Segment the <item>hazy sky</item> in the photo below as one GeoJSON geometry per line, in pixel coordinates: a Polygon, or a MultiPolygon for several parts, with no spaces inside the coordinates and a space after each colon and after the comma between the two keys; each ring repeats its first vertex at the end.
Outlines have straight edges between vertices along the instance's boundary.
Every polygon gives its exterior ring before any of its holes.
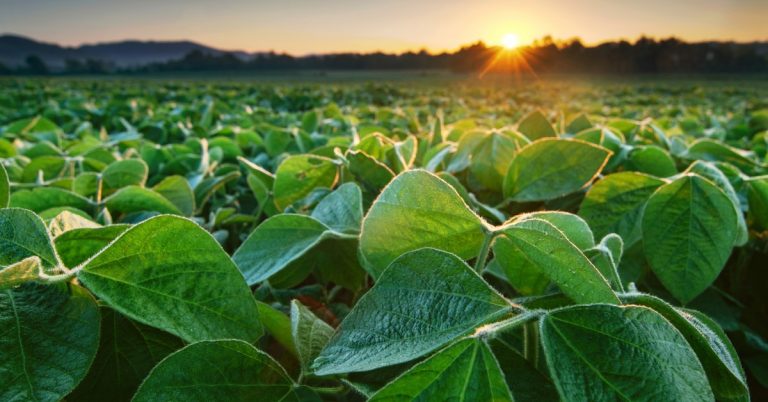
{"type": "Polygon", "coordinates": [[[127,39],[158,40],[188,39],[230,50],[276,50],[299,54],[344,51],[398,51],[414,49],[449,50],[480,39],[495,45],[506,32],[516,33],[524,44],[548,34],[563,39],[578,36],[588,43],[619,38],[635,38],[642,34],[658,37],[674,35],[687,40],[732,39],[741,41],[768,40],[768,0],[447,0],[435,1],[405,0],[278,0],[274,1],[252,0],[142,0],[120,1],[98,0],[0,0],[0,32],[21,34],[37,39],[70,45],[127,39]]]}

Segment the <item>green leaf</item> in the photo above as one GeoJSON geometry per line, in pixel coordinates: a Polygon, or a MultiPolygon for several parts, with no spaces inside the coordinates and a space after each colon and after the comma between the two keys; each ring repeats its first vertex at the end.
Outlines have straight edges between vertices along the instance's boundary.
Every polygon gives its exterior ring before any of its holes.
{"type": "Polygon", "coordinates": [[[369,401],[437,401],[460,400],[487,401],[513,401],[498,363],[488,347],[483,341],[475,338],[469,338],[456,343],[415,366],[374,394],[369,401]]]}
{"type": "Polygon", "coordinates": [[[298,357],[295,345],[293,341],[291,323],[291,319],[285,314],[277,309],[266,303],[256,300],[259,313],[259,317],[263,325],[272,337],[281,345],[292,354],[298,357]]]}
{"type": "Polygon", "coordinates": [[[309,216],[294,214],[280,214],[266,220],[254,230],[233,255],[232,259],[245,277],[248,284],[252,285],[268,279],[302,256],[325,239],[338,235],[322,223],[309,216]]]}
{"type": "Polygon", "coordinates": [[[472,177],[482,184],[485,188],[495,191],[501,191],[504,179],[517,149],[519,145],[517,141],[511,137],[499,132],[492,132],[485,136],[472,150],[471,163],[469,166],[472,177]]]}
{"type": "Polygon", "coordinates": [[[674,161],[667,151],[657,146],[642,146],[634,149],[629,153],[628,159],[628,163],[631,169],[644,173],[658,177],[668,177],[677,174],[677,169],[674,161]]]}
{"type": "Polygon", "coordinates": [[[586,221],[577,215],[561,211],[542,211],[521,215],[514,218],[517,222],[527,219],[540,219],[548,222],[554,226],[559,230],[575,245],[582,250],[594,247],[595,243],[594,237],[592,231],[586,221]]]}
{"type": "Polygon", "coordinates": [[[68,163],[66,159],[60,156],[41,156],[33,159],[29,164],[24,167],[21,178],[21,182],[32,183],[37,181],[41,176],[43,180],[51,180],[62,177],[64,172],[68,165],[68,163]]]}
{"type": "Polygon", "coordinates": [[[211,401],[284,401],[299,400],[294,389],[296,385],[281,366],[268,355],[245,342],[236,340],[217,340],[194,343],[170,355],[151,371],[133,398],[133,402],[158,401],[206,400],[211,401]]]}
{"type": "Polygon", "coordinates": [[[552,126],[540,110],[535,110],[526,115],[518,124],[517,129],[528,138],[532,140],[536,140],[545,137],[556,137],[557,134],[552,126]]]}
{"type": "Polygon", "coordinates": [[[653,309],[669,321],[683,336],[697,355],[705,370],[711,387],[718,400],[725,401],[732,401],[749,400],[749,392],[746,379],[737,354],[724,332],[715,322],[701,313],[675,308],[659,298],[644,294],[630,294],[622,298],[627,303],[644,305],[653,309]]]}
{"type": "Polygon", "coordinates": [[[78,277],[82,283],[105,302],[120,312],[138,321],[170,332],[189,342],[210,339],[233,338],[255,341],[262,333],[257,308],[250,290],[230,258],[210,234],[193,222],[183,218],[170,216],[159,216],[147,220],[127,230],[108,247],[87,262],[78,277]]]}
{"type": "Polygon", "coordinates": [[[202,208],[214,193],[224,187],[228,183],[237,181],[241,177],[241,173],[238,171],[231,171],[231,172],[218,176],[211,177],[204,180],[197,184],[194,189],[195,201],[196,208],[202,208]]]}
{"type": "Polygon", "coordinates": [[[109,188],[113,189],[117,189],[131,185],[144,186],[148,175],[148,166],[142,159],[127,159],[114,162],[107,166],[102,173],[102,177],[105,185],[109,188]]]}
{"type": "Polygon", "coordinates": [[[738,237],[735,243],[736,246],[744,246],[749,239],[749,234],[748,227],[740,206],[740,198],[727,176],[713,163],[701,161],[696,161],[685,171],[695,173],[710,180],[722,190],[723,190],[731,201],[736,213],[737,221],[738,237]]]}
{"type": "Polygon", "coordinates": [[[169,354],[183,347],[181,340],[165,332],[135,322],[107,307],[102,306],[100,310],[102,318],[99,349],[88,374],[68,399],[79,401],[129,401],[138,387],[153,367],[169,354]]]}
{"type": "Polygon", "coordinates": [[[663,400],[686,401],[715,401],[701,364],[693,351],[681,334],[659,314],[645,307],[629,306],[591,305],[568,307],[548,313],[540,322],[540,333],[548,366],[561,398],[565,401],[663,400]]]}
{"type": "Polygon", "coordinates": [[[195,211],[196,206],[194,193],[187,180],[181,176],[168,176],[152,188],[157,193],[163,196],[169,201],[185,216],[191,216],[195,211]]]}
{"type": "Polygon", "coordinates": [[[768,229],[768,176],[752,177],[748,182],[748,192],[749,214],[751,218],[760,229],[768,229]]]}
{"type": "Polygon", "coordinates": [[[342,233],[359,233],[363,216],[362,195],[360,188],[355,183],[345,183],[328,195],[316,206],[311,215],[312,217],[321,222],[333,230],[342,233]]]}
{"type": "Polygon", "coordinates": [[[10,197],[10,184],[7,172],[2,164],[0,164],[0,208],[7,208],[9,203],[10,197]]]}
{"type": "Polygon", "coordinates": [[[322,157],[306,154],[304,155],[292,155],[285,159],[278,167],[275,176],[273,191],[275,204],[280,211],[308,195],[316,188],[332,188],[337,179],[337,166],[332,160],[322,157]]]}
{"type": "Polygon", "coordinates": [[[557,198],[575,192],[589,184],[601,171],[607,162],[611,154],[609,150],[596,145],[578,140],[552,139],[544,139],[533,142],[519,150],[509,167],[504,183],[504,195],[514,201],[519,202],[544,201],[557,198]]]}
{"type": "Polygon", "coordinates": [[[384,188],[395,176],[395,175],[389,167],[362,151],[355,151],[351,150],[346,153],[345,157],[349,163],[348,166],[349,170],[358,182],[359,182],[367,189],[375,193],[384,188]]]}
{"type": "Polygon", "coordinates": [[[99,341],[99,312],[95,300],[86,290],[74,284],[48,286],[36,284],[29,284],[13,290],[0,291],[0,352],[3,357],[0,361],[0,401],[59,401],[72,391],[85,376],[96,354],[99,341]]]}
{"type": "Polygon", "coordinates": [[[315,361],[313,367],[317,375],[324,375],[371,370],[409,361],[429,353],[459,337],[473,332],[476,328],[493,320],[512,314],[514,307],[479,277],[472,269],[457,256],[443,251],[427,248],[407,253],[395,260],[384,272],[371,290],[362,297],[341,324],[333,338],[315,361]]]}
{"type": "Polygon", "coordinates": [[[328,342],[334,333],[334,329],[315,315],[297,300],[291,301],[291,331],[292,337],[301,366],[304,373],[311,373],[310,365],[328,342]]]}
{"type": "MultiPolygon", "coordinates": [[[[497,239],[494,248],[494,253],[500,264],[505,270],[509,269],[511,263],[515,261],[505,262],[505,255],[514,253],[518,258],[547,276],[552,281],[559,286],[562,292],[577,303],[605,303],[618,304],[619,300],[606,280],[589,260],[562,232],[546,221],[538,219],[527,219],[505,229],[504,236],[497,239]],[[505,248],[511,248],[508,252],[505,248]]],[[[506,276],[511,277],[514,273],[508,272],[506,276]]]]}
{"type": "Polygon", "coordinates": [[[168,214],[182,215],[182,212],[170,201],[153,190],[136,186],[129,186],[123,188],[104,200],[106,207],[113,213],[120,213],[125,214],[144,211],[168,214]]]}
{"type": "Polygon", "coordinates": [[[647,201],[658,187],[664,184],[664,181],[644,174],[632,172],[622,172],[609,175],[595,183],[588,191],[580,207],[579,215],[587,221],[597,237],[603,237],[611,233],[615,233],[621,236],[627,248],[642,238],[642,216],[647,201]]]}
{"type": "Polygon", "coordinates": [[[60,188],[52,187],[43,187],[30,190],[22,190],[14,192],[11,196],[9,206],[17,208],[23,208],[31,210],[37,213],[40,213],[46,210],[58,207],[70,207],[85,211],[91,211],[93,204],[89,200],[72,192],[60,188]]]}
{"type": "Polygon", "coordinates": [[[373,277],[378,277],[393,260],[406,252],[425,247],[432,247],[453,253],[464,259],[475,257],[480,252],[486,229],[482,220],[470,210],[453,187],[436,176],[423,170],[413,170],[401,174],[388,185],[373,204],[363,222],[360,244],[360,249],[363,265],[373,277]]]}
{"type": "Polygon", "coordinates": [[[757,164],[752,158],[747,151],[740,150],[714,140],[705,138],[695,141],[684,154],[686,158],[694,160],[715,161],[727,162],[746,172],[751,173],[755,170],[757,164]]]}
{"type": "Polygon", "coordinates": [[[88,228],[74,229],[66,232],[58,236],[54,239],[54,244],[59,256],[66,267],[70,268],[74,268],[92,257],[108,245],[122,233],[129,228],[129,225],[112,225],[98,228],[88,228]]]}
{"type": "Polygon", "coordinates": [[[570,121],[566,127],[566,132],[573,134],[578,133],[593,127],[592,123],[586,115],[582,113],[580,113],[570,121]]]}
{"type": "Polygon", "coordinates": [[[42,271],[41,261],[39,257],[35,256],[32,256],[10,265],[6,267],[0,267],[0,290],[9,289],[13,288],[23,283],[33,281],[39,278],[42,271]]]}
{"type": "Polygon", "coordinates": [[[59,263],[47,229],[41,218],[29,210],[14,208],[0,209],[0,265],[9,265],[33,256],[40,257],[45,267],[54,267],[59,263]]]}
{"type": "Polygon", "coordinates": [[[647,259],[653,271],[665,287],[681,302],[687,303],[704,291],[718,276],[730,255],[737,236],[737,217],[731,201],[724,192],[707,180],[699,176],[689,174],[659,188],[648,201],[642,223],[644,248],[647,259]]]}

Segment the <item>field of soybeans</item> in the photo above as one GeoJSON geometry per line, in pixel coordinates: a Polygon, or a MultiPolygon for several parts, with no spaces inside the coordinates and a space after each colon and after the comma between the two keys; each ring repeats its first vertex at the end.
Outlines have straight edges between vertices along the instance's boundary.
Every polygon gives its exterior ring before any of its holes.
{"type": "Polygon", "coordinates": [[[297,82],[59,78],[0,80],[0,401],[662,401],[749,401],[768,397],[768,80],[727,81],[642,79],[619,81],[542,80],[523,83],[443,79],[433,82],[297,82]]]}

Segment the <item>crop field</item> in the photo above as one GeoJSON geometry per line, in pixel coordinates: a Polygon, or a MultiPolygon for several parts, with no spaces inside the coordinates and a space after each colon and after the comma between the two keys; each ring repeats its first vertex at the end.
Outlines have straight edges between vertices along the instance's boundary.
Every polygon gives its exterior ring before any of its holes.
{"type": "Polygon", "coordinates": [[[593,82],[565,79],[525,83],[488,80],[478,82],[441,77],[420,82],[251,82],[243,80],[0,79],[0,401],[743,401],[768,399],[768,80],[669,81],[650,79],[593,82]]]}

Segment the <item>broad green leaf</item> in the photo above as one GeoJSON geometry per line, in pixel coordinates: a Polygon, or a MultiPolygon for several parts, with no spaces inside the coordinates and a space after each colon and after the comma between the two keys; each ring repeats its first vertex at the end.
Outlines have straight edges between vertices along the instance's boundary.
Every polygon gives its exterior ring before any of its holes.
{"type": "Polygon", "coordinates": [[[86,263],[78,275],[81,282],[106,303],[118,311],[138,321],[170,332],[189,342],[211,339],[234,338],[255,341],[262,333],[257,308],[250,290],[229,257],[210,234],[193,222],[183,218],[170,216],[159,216],[147,220],[129,229],[102,251],[86,263]]]}
{"type": "Polygon", "coordinates": [[[548,313],[540,322],[540,333],[548,366],[563,401],[639,401],[644,400],[715,401],[702,366],[692,349],[680,333],[659,314],[645,307],[631,306],[591,305],[568,307],[548,313]]]}
{"type": "Polygon", "coordinates": [[[312,217],[294,214],[280,214],[266,220],[254,230],[232,256],[233,260],[246,279],[250,286],[268,279],[302,256],[325,239],[334,237],[338,235],[325,225],[312,217]]]}
{"type": "Polygon", "coordinates": [[[144,186],[147,179],[148,171],[148,166],[142,159],[127,159],[114,162],[107,166],[102,173],[103,181],[107,188],[117,189],[131,185],[144,186]]]}
{"type": "Polygon", "coordinates": [[[363,216],[362,198],[362,194],[359,187],[353,183],[345,183],[327,196],[316,206],[311,215],[312,217],[321,222],[333,230],[342,233],[359,233],[363,216]]]}
{"type": "Polygon", "coordinates": [[[688,312],[674,307],[654,296],[643,294],[630,294],[622,298],[626,303],[638,304],[650,307],[667,319],[683,336],[697,355],[705,370],[711,387],[718,400],[725,401],[749,400],[749,393],[745,376],[737,355],[726,335],[716,323],[701,313],[688,312]]]}
{"type": "Polygon", "coordinates": [[[575,245],[580,249],[587,249],[595,246],[595,241],[592,231],[586,221],[577,215],[566,212],[558,211],[545,211],[541,212],[535,212],[518,216],[514,218],[517,222],[527,219],[540,219],[548,222],[554,226],[559,230],[575,245]]]}
{"type": "Polygon", "coordinates": [[[735,210],[737,219],[738,237],[735,243],[736,246],[744,246],[749,239],[749,234],[748,227],[740,206],[740,198],[727,176],[713,163],[701,161],[696,161],[688,167],[687,172],[695,173],[710,180],[722,190],[724,191],[731,201],[735,210]]]}
{"type": "Polygon", "coordinates": [[[373,192],[377,192],[384,188],[395,176],[395,175],[389,167],[362,151],[348,151],[345,156],[349,163],[348,166],[350,173],[367,189],[373,192]]]}
{"type": "Polygon", "coordinates": [[[5,267],[0,267],[0,290],[9,289],[13,288],[23,283],[33,281],[39,278],[42,271],[41,261],[39,257],[33,256],[24,259],[18,262],[5,267]]]}
{"type": "Polygon", "coordinates": [[[107,307],[101,306],[101,318],[100,344],[94,361],[87,375],[74,391],[67,399],[79,401],[129,401],[138,387],[153,367],[169,354],[183,347],[182,340],[165,332],[135,322],[107,307]]]}
{"type": "Polygon", "coordinates": [[[499,132],[493,132],[484,136],[482,140],[475,146],[472,152],[472,160],[469,166],[472,177],[480,183],[486,188],[495,191],[501,191],[504,179],[517,149],[519,145],[517,141],[509,136],[499,132]]]}
{"type": "Polygon", "coordinates": [[[534,142],[519,150],[512,161],[504,181],[504,195],[514,201],[519,202],[541,201],[553,199],[575,192],[589,184],[601,171],[611,154],[609,150],[596,145],[578,140],[552,139],[543,139],[534,142]]]}
{"type": "Polygon", "coordinates": [[[66,159],[60,156],[41,156],[33,159],[28,165],[24,167],[21,178],[21,181],[27,183],[33,183],[37,181],[41,178],[44,180],[51,180],[62,177],[63,174],[68,165],[68,163],[66,159]]]}
{"type": "Polygon", "coordinates": [[[686,303],[690,301],[702,292],[716,279],[730,255],[737,236],[737,218],[732,202],[723,191],[707,180],[699,176],[689,174],[659,188],[650,198],[645,209],[642,226],[644,250],[648,261],[653,271],[665,287],[681,302],[686,303]]]}
{"type": "Polygon", "coordinates": [[[178,176],[168,176],[152,188],[157,193],[163,196],[169,201],[185,216],[190,216],[194,213],[196,206],[194,193],[188,182],[184,177],[178,176]]]}
{"type": "Polygon", "coordinates": [[[298,401],[295,389],[296,385],[281,366],[268,355],[245,342],[237,340],[216,340],[194,343],[170,355],[151,371],[139,388],[133,399],[134,402],[153,401],[175,401],[196,400],[219,401],[298,401]]]}
{"type": "Polygon", "coordinates": [[[518,123],[517,130],[519,131],[531,140],[536,140],[545,137],[556,137],[557,134],[552,126],[545,116],[543,115],[541,111],[536,110],[531,112],[527,115],[518,123]]]}
{"type": "Polygon", "coordinates": [[[291,301],[291,331],[292,337],[301,366],[304,373],[311,373],[310,365],[328,342],[334,333],[334,329],[315,315],[297,300],[291,301]]]}
{"type": "Polygon", "coordinates": [[[66,267],[70,268],[74,268],[95,255],[130,227],[121,223],[120,225],[113,225],[97,228],[88,228],[74,229],[66,232],[58,236],[54,239],[54,244],[60,258],[66,267]]]}
{"type": "Polygon", "coordinates": [[[636,148],[629,153],[628,162],[632,170],[658,177],[668,177],[677,174],[677,169],[674,161],[667,151],[657,146],[642,146],[636,148]]]}
{"type": "Polygon", "coordinates": [[[43,221],[34,213],[28,210],[15,208],[0,209],[0,265],[10,265],[32,256],[40,257],[45,267],[53,267],[57,265],[58,259],[55,252],[47,229],[43,221]]]}
{"type": "Polygon", "coordinates": [[[0,208],[7,208],[10,200],[10,184],[9,180],[8,175],[3,165],[0,162],[0,208]]]}
{"type": "Polygon", "coordinates": [[[306,154],[304,155],[293,155],[285,159],[276,170],[273,191],[275,204],[280,211],[308,195],[316,188],[332,188],[337,179],[337,166],[331,159],[306,154]]]}
{"type": "Polygon", "coordinates": [[[581,113],[572,119],[568,124],[565,129],[567,133],[575,134],[591,128],[593,127],[593,124],[585,114],[581,113]]]}
{"type": "Polygon", "coordinates": [[[0,291],[0,356],[0,401],[59,401],[72,391],[85,376],[96,354],[99,341],[99,312],[95,301],[89,293],[79,286],[72,284],[47,285],[27,284],[13,290],[0,291]]]}
{"type": "Polygon", "coordinates": [[[469,338],[456,343],[415,366],[374,394],[369,401],[446,401],[450,400],[497,401],[513,401],[498,362],[487,345],[483,341],[476,338],[469,338]]]}
{"type": "Polygon", "coordinates": [[[714,140],[713,139],[699,139],[690,146],[684,155],[687,159],[709,161],[713,162],[717,161],[729,163],[748,173],[753,173],[757,164],[750,154],[750,153],[727,145],[714,140]]]}
{"type": "Polygon", "coordinates": [[[486,283],[465,263],[455,255],[435,249],[421,249],[403,255],[394,261],[384,272],[371,290],[362,297],[341,324],[333,338],[315,361],[313,367],[317,375],[324,375],[371,370],[409,361],[429,353],[459,337],[473,332],[479,326],[513,313],[514,307],[486,283]]]}
{"type": "MultiPolygon", "coordinates": [[[[585,255],[560,231],[547,221],[536,219],[529,219],[518,223],[504,230],[504,237],[498,238],[493,250],[499,250],[497,260],[506,253],[514,254],[520,259],[544,274],[561,289],[563,293],[578,303],[605,303],[618,304],[619,300],[607,281],[585,255]],[[504,247],[509,247],[511,251],[503,251],[504,247]]],[[[499,259],[499,264],[505,269],[506,262],[499,259]]]]}
{"type": "Polygon", "coordinates": [[[483,221],[469,209],[455,190],[447,183],[430,173],[420,170],[413,170],[401,174],[386,187],[371,207],[363,222],[360,244],[360,249],[363,265],[373,277],[378,277],[393,260],[406,252],[425,247],[432,247],[453,253],[464,259],[474,258],[479,253],[486,231],[483,221]]]}
{"type": "Polygon", "coordinates": [[[40,213],[46,210],[58,207],[70,207],[85,211],[91,211],[93,206],[92,202],[85,198],[74,193],[60,188],[52,187],[43,187],[30,190],[22,190],[14,192],[11,196],[9,206],[17,208],[23,208],[31,210],[37,213],[40,213]]]}
{"type": "Polygon", "coordinates": [[[587,221],[597,237],[603,237],[611,233],[615,233],[621,236],[626,246],[632,245],[642,237],[642,215],[647,201],[658,187],[664,184],[664,181],[647,175],[633,172],[622,172],[609,175],[595,183],[588,191],[580,207],[579,215],[587,221]]]}
{"type": "Polygon", "coordinates": [[[129,186],[121,189],[104,200],[106,207],[114,214],[120,213],[125,214],[144,211],[151,212],[157,212],[163,214],[169,214],[182,215],[182,212],[170,201],[153,190],[136,186],[129,186]]]}

